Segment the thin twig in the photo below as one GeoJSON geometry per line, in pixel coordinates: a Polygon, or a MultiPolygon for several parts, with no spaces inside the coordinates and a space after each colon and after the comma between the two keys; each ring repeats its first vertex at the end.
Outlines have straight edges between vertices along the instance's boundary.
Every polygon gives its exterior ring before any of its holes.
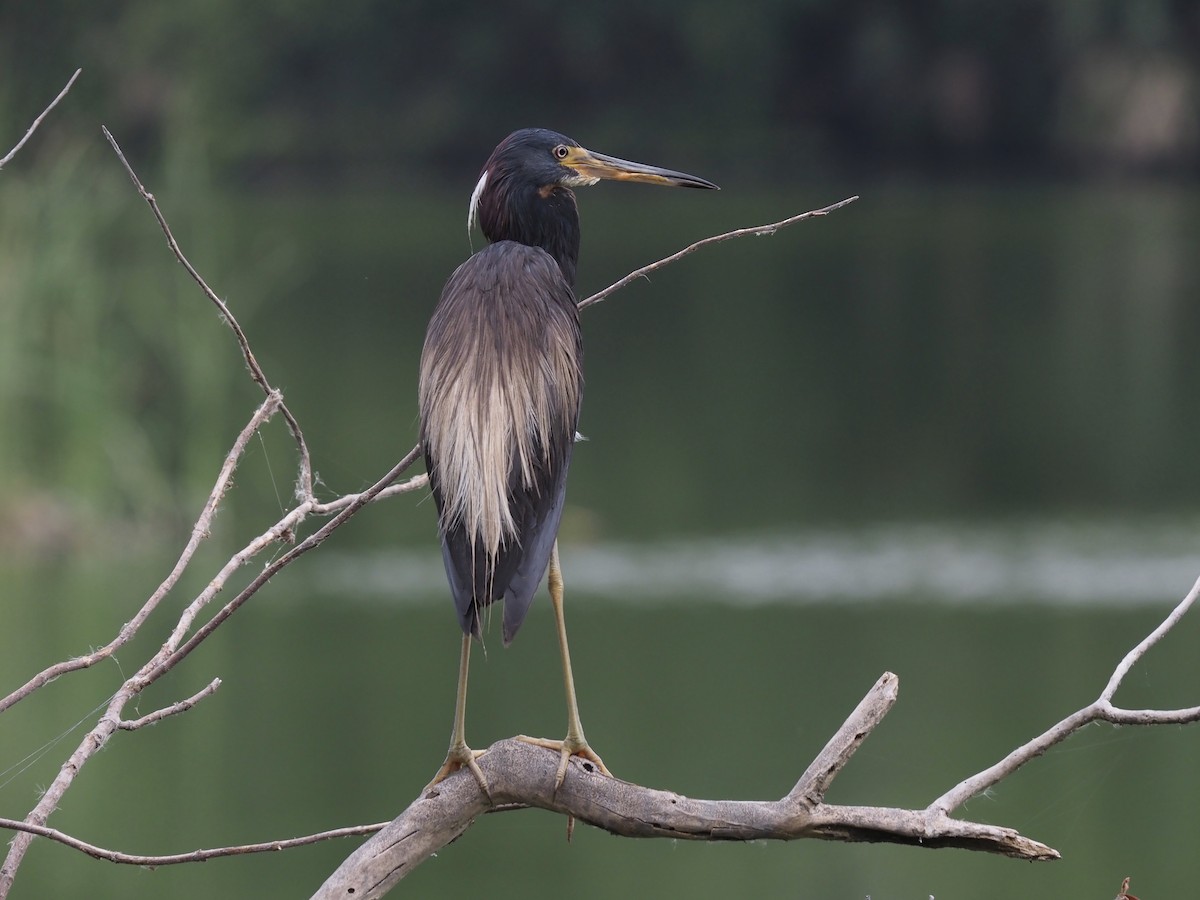
{"type": "Polygon", "coordinates": [[[282,395],[276,391],[268,395],[236,438],[223,463],[214,485],[193,527],[187,543],[171,571],[132,619],[125,623],[112,641],[91,653],[52,665],[0,700],[0,713],[62,675],[90,667],[107,658],[133,638],[146,620],[176,585],[203,541],[208,537],[218,506],[232,482],[233,474],[252,436],[272,418],[282,402],[282,395]]]}
{"type": "Polygon", "coordinates": [[[231,615],[275,575],[301,555],[318,546],[333,532],[372,500],[415,462],[420,450],[419,446],[414,448],[386,474],[367,490],[358,495],[354,501],[343,509],[322,527],[273,561],[235,597],[194,633],[188,641],[161,660],[148,674],[155,679],[175,666],[205,640],[231,615]]]}
{"type": "MultiPolygon", "coordinates": [[[[121,725],[123,707],[161,675],[155,668],[175,648],[174,638],[165,643],[134,675],[130,676],[112,696],[98,722],[84,737],[62,766],[24,821],[30,825],[44,826],[83,766],[105,746],[121,725]]],[[[267,421],[281,403],[279,392],[272,391],[243,430],[227,456],[216,484],[194,529],[192,537],[176,570],[182,572],[199,542],[207,533],[207,515],[215,511],[232,477],[233,471],[253,433],[267,421]]],[[[10,843],[8,853],[0,870],[0,900],[8,895],[19,867],[33,839],[33,834],[26,832],[16,835],[10,843]]],[[[129,640],[170,589],[164,584],[130,622],[126,624],[110,647],[129,640]]],[[[46,682],[41,674],[12,696],[14,702],[46,682]]],[[[167,581],[173,583],[174,571],[167,581]]]]}
{"type": "Polygon", "coordinates": [[[578,307],[581,311],[604,300],[612,294],[634,281],[675,262],[706,246],[744,236],[763,236],[772,235],[783,228],[810,218],[825,216],[846,206],[860,198],[856,195],[820,209],[813,210],[770,224],[743,228],[699,240],[677,252],[655,262],[642,267],[630,273],[608,287],[579,302],[578,307]]]}
{"type": "Polygon", "coordinates": [[[1101,701],[1111,702],[1124,678],[1136,663],[1166,634],[1173,629],[1178,622],[1200,598],[1200,579],[1197,579],[1189,593],[1171,612],[1160,625],[1127,654],[1117,666],[1100,696],[1101,701]]]}
{"type": "MultiPolygon", "coordinates": [[[[58,774],[25,819],[28,825],[43,826],[82,767],[106,745],[123,721],[121,711],[130,700],[167,673],[214,632],[218,626],[260,589],[271,577],[303,553],[314,548],[403,473],[419,456],[419,445],[369,489],[358,496],[320,529],[267,566],[253,581],[180,646],[181,641],[198,613],[219,591],[228,575],[266,547],[292,533],[294,526],[309,514],[314,503],[311,499],[305,501],[228,562],[214,580],[183,612],[172,634],[162,648],[122,685],[109,702],[106,711],[62,766],[58,774]]],[[[34,834],[27,830],[13,839],[0,874],[0,898],[6,897],[34,834]]],[[[226,466],[206,508],[215,510],[224,492],[233,466],[226,466]]],[[[259,413],[265,408],[283,408],[278,391],[272,390],[259,413]]],[[[236,460],[244,450],[245,441],[240,441],[226,458],[236,460]]],[[[203,515],[193,530],[193,538],[207,531],[203,515]]],[[[251,425],[241,434],[248,442],[251,425]]],[[[250,425],[260,424],[258,412],[250,425]]],[[[181,563],[185,568],[191,557],[181,563]]]]}
{"type": "Polygon", "coordinates": [[[96,859],[121,864],[152,867],[204,861],[217,858],[283,850],[343,837],[372,834],[382,829],[387,823],[346,827],[295,838],[253,844],[198,850],[180,854],[157,856],[131,854],[106,849],[86,842],[53,828],[4,818],[0,818],[0,827],[44,837],[80,851],[96,859]]]}
{"type": "MultiPolygon", "coordinates": [[[[208,298],[217,308],[222,318],[233,332],[253,381],[268,395],[275,391],[253,353],[245,332],[225,302],[216,294],[183,253],[158,205],[155,197],[143,184],[126,158],[114,137],[106,127],[102,126],[103,132],[139,193],[150,207],[175,257],[208,298]]],[[[313,472],[310,454],[299,423],[285,404],[280,407],[300,454],[300,470],[296,490],[297,498],[303,501],[313,497],[313,472]]]]}
{"type": "MultiPolygon", "coordinates": [[[[428,476],[425,472],[414,476],[400,483],[394,483],[385,488],[374,495],[374,501],[379,501],[403,494],[412,492],[426,487],[428,483],[428,476]]],[[[336,513],[359,500],[361,493],[351,493],[342,495],[328,502],[315,504],[310,508],[313,515],[330,515],[336,513]]],[[[419,445],[408,452],[407,456],[421,453],[419,445]]]]}
{"type": "Polygon", "coordinates": [[[212,682],[203,689],[190,697],[179,701],[169,706],[133,720],[120,720],[117,727],[122,730],[133,731],[156,723],[166,718],[189,710],[202,700],[214,693],[220,686],[222,682],[220,678],[214,678],[212,682]]]}
{"type": "Polygon", "coordinates": [[[59,93],[35,120],[21,139],[0,161],[0,169],[3,169],[30,138],[46,117],[67,94],[82,71],[82,68],[76,70],[59,93]]]}
{"type": "Polygon", "coordinates": [[[1188,594],[1174,607],[1161,624],[1126,655],[1117,666],[1100,696],[1097,700],[1063,719],[1041,734],[1015,749],[997,763],[959,783],[930,804],[928,811],[949,814],[973,797],[991,788],[1029,762],[1092,722],[1107,721],[1114,724],[1134,725],[1183,724],[1200,721],[1200,707],[1168,710],[1126,710],[1113,705],[1111,699],[1134,664],[1167,633],[1171,630],[1200,597],[1200,578],[1188,594]]]}

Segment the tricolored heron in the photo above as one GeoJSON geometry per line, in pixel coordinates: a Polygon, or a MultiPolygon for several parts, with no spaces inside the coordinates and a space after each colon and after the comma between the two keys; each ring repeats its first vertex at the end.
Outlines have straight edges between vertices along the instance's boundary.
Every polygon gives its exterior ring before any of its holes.
{"type": "Polygon", "coordinates": [[[436,507],[445,569],[463,633],[454,723],[446,760],[430,787],[465,765],[487,793],[488,783],[465,740],[465,708],[471,639],[482,639],[481,613],[503,598],[503,645],[511,643],[549,566],[548,587],[556,620],[568,707],[568,733],[563,741],[522,738],[561,753],[555,788],[561,785],[571,755],[584,756],[609,773],[587,742],[578,715],[563,613],[562,580],[556,541],[582,397],[582,344],[574,286],[580,243],[579,217],[573,188],[610,179],[715,190],[715,184],[687,174],[631,162],[588,151],[564,135],[544,129],[522,129],[505,138],[487,160],[469,203],[468,230],[476,221],[490,244],[460,265],[447,282],[428,327],[420,364],[419,398],[422,446],[436,507]]]}

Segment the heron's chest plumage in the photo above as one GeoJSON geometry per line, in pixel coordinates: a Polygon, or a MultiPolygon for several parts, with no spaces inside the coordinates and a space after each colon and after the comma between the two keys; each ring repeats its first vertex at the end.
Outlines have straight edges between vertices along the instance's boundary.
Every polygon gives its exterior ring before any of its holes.
{"type": "Polygon", "coordinates": [[[444,529],[459,525],[493,556],[506,538],[519,537],[514,494],[547,491],[568,462],[582,398],[582,345],[574,294],[555,260],[543,250],[504,240],[485,248],[462,264],[449,279],[429,326],[422,355],[420,390],[421,431],[444,529]]]}

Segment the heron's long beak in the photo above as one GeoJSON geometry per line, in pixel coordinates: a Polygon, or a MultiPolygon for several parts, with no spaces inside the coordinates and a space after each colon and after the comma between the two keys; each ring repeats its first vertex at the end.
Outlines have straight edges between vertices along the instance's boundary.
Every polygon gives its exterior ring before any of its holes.
{"type": "Polygon", "coordinates": [[[582,182],[591,184],[600,179],[605,179],[638,182],[660,185],[719,190],[718,186],[702,178],[676,171],[625,160],[590,151],[580,147],[570,147],[567,156],[560,163],[578,173],[582,182]]]}

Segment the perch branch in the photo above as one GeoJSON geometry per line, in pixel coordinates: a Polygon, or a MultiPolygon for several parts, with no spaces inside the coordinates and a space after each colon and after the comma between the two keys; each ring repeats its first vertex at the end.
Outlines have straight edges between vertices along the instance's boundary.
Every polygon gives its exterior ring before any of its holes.
{"type": "Polygon", "coordinates": [[[20,140],[0,161],[0,169],[4,168],[31,137],[46,117],[67,94],[83,70],[77,69],[59,93],[33,122],[20,140]]]}
{"type": "MultiPolygon", "coordinates": [[[[963,781],[922,810],[824,804],[824,793],[863,741],[882,720],[898,699],[898,678],[889,672],[881,677],[813,761],[790,792],[779,801],[712,801],[692,799],[600,776],[590,764],[572,760],[567,779],[556,795],[553,791],[556,756],[512,738],[495,744],[477,761],[487,778],[493,803],[542,808],[582,820],[618,835],[700,840],[817,839],[898,843],[932,848],[953,847],[1034,860],[1058,859],[1058,851],[1008,828],[952,818],[949,813],[1094,720],[1118,724],[1179,724],[1200,721],[1200,707],[1165,710],[1126,710],[1111,701],[1128,671],[1200,600],[1200,578],[1157,628],[1122,658],[1097,701],[1071,715],[987,769],[963,781]]],[[[380,898],[420,863],[463,833],[480,814],[493,810],[474,778],[460,772],[440,783],[347,858],[313,896],[313,900],[380,898]]]]}
{"type": "MultiPolygon", "coordinates": [[[[793,840],[804,838],[899,843],[933,848],[958,847],[1027,859],[1055,859],[1058,852],[1009,828],[957,820],[935,812],[875,807],[850,807],[824,804],[818,797],[896,701],[899,679],[885,672],[787,795],[776,801],[699,800],[602,776],[589,763],[573,758],[561,788],[554,792],[558,755],[510,738],[492,745],[478,760],[490,786],[491,803],[536,807],[576,818],[617,835],[712,841],[793,840]]],[[[489,800],[470,773],[459,772],[437,785],[348,857],[313,896],[312,900],[368,900],[382,896],[419,864],[465,832],[478,816],[491,810],[489,800]]]]}

